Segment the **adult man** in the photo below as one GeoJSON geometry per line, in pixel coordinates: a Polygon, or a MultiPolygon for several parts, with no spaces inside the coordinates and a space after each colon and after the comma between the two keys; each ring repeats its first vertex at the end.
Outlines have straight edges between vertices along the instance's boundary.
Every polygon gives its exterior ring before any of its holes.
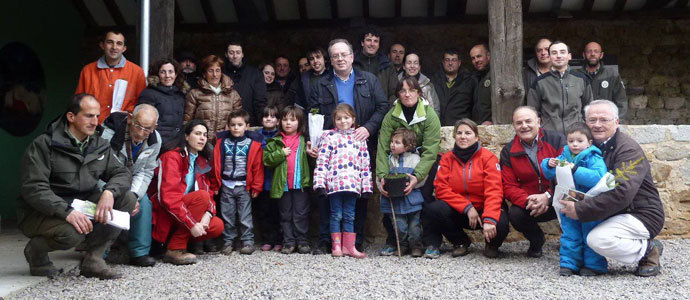
{"type": "Polygon", "coordinates": [[[117,31],[108,31],[99,45],[104,54],[98,60],[83,67],[75,94],[87,93],[93,95],[100,103],[100,113],[98,119],[99,125],[113,111],[125,111],[132,112],[139,95],[146,86],[146,80],[144,72],[138,65],[126,60],[123,54],[127,49],[124,35],[117,31]]]}
{"type": "Polygon", "coordinates": [[[584,68],[578,70],[586,75],[590,79],[593,99],[604,99],[612,101],[617,105],[619,112],[619,117],[623,118],[627,112],[628,104],[625,88],[617,70],[612,67],[604,66],[602,61],[604,54],[601,45],[596,42],[591,42],[586,44],[583,56],[587,62],[584,68]]]}
{"type": "Polygon", "coordinates": [[[564,43],[560,41],[554,41],[549,48],[550,57],[552,64],[551,71],[538,77],[537,81],[530,87],[527,98],[527,105],[535,108],[540,114],[544,128],[561,132],[565,134],[565,130],[574,123],[583,121],[583,109],[592,99],[592,93],[589,81],[583,73],[572,71],[567,64],[571,58],[570,48],[564,43]]]}
{"type": "Polygon", "coordinates": [[[291,72],[289,61],[287,57],[281,55],[281,56],[276,57],[275,62],[276,79],[275,80],[279,83],[284,94],[287,92],[289,87],[292,82],[297,76],[291,72]]]}
{"type": "Polygon", "coordinates": [[[392,63],[394,67],[396,74],[397,75],[403,72],[403,59],[405,55],[405,49],[403,45],[398,43],[396,43],[391,46],[388,57],[389,59],[392,63]]]}
{"type": "Polygon", "coordinates": [[[378,82],[391,104],[398,96],[394,94],[398,83],[397,74],[393,66],[388,58],[385,54],[379,52],[380,47],[381,35],[377,29],[373,27],[368,27],[364,32],[361,38],[361,44],[362,50],[356,53],[354,59],[354,65],[355,69],[369,72],[377,76],[378,82]]]}
{"type": "Polygon", "coordinates": [[[59,272],[48,258],[48,252],[69,249],[81,242],[89,234],[86,244],[86,253],[81,263],[80,270],[82,276],[109,279],[122,277],[119,273],[107,266],[103,258],[104,252],[119,234],[121,230],[113,226],[105,224],[114,209],[130,212],[136,214],[136,196],[129,191],[131,176],[126,167],[116,159],[107,141],[100,138],[100,128],[98,118],[101,108],[95,97],[87,94],[77,94],[73,98],[65,115],[51,123],[46,132],[35,139],[26,151],[22,160],[21,179],[21,195],[18,201],[18,225],[23,234],[30,238],[24,251],[32,276],[54,276],[59,272]],[[70,207],[74,199],[84,199],[98,204],[94,216],[95,226],[86,215],[70,207]],[[106,182],[101,191],[97,184],[99,180],[106,182]]]}
{"type": "Polygon", "coordinates": [[[301,57],[298,61],[298,65],[300,74],[302,74],[311,69],[311,67],[309,61],[307,57],[301,57]]]}
{"type": "Polygon", "coordinates": [[[457,120],[464,118],[470,118],[473,104],[473,95],[476,83],[467,72],[460,72],[461,61],[457,49],[449,49],[443,51],[442,65],[442,69],[431,76],[431,80],[434,85],[439,98],[440,106],[440,114],[439,118],[442,126],[453,126],[457,120]]]}
{"type": "Polygon", "coordinates": [[[660,273],[660,258],[664,246],[654,238],[663,229],[664,219],[664,212],[658,191],[653,181],[650,164],[639,144],[627,135],[619,131],[619,118],[616,104],[608,100],[596,100],[585,108],[586,122],[592,133],[595,144],[601,150],[608,169],[615,174],[622,172],[623,176],[616,178],[616,185],[613,190],[575,203],[561,200],[564,207],[561,211],[570,218],[584,222],[604,220],[591,231],[587,237],[588,246],[601,255],[628,264],[638,263],[635,274],[642,277],[654,276],[660,273]]]}
{"type": "Polygon", "coordinates": [[[489,125],[493,124],[492,120],[491,101],[491,88],[490,65],[490,53],[487,45],[482,43],[472,47],[469,54],[475,70],[475,75],[476,88],[474,89],[472,113],[472,120],[481,125],[489,125]]]}
{"type": "MultiPolygon", "coordinates": [[[[332,117],[332,112],[338,104],[347,103],[355,109],[356,122],[361,126],[355,129],[355,138],[362,140],[368,139],[369,149],[375,149],[377,141],[376,137],[384,116],[388,109],[388,102],[375,76],[368,72],[353,69],[353,52],[351,44],[346,39],[335,39],[330,42],[328,50],[333,70],[317,80],[311,88],[308,111],[314,109],[324,116],[324,129],[334,129],[334,121],[332,117]]],[[[357,199],[355,221],[355,231],[357,235],[357,248],[361,249],[363,242],[363,234],[366,217],[367,198],[357,199]]],[[[312,157],[316,157],[315,149],[309,149],[309,153],[312,157]]],[[[371,157],[375,157],[374,153],[370,153],[371,157]]]]}
{"type": "Polygon", "coordinates": [[[261,118],[263,110],[267,103],[266,86],[263,75],[256,67],[248,65],[243,61],[244,55],[242,43],[236,40],[231,40],[226,44],[225,51],[225,57],[226,61],[223,72],[226,75],[231,77],[235,85],[233,87],[238,93],[242,100],[242,108],[250,114],[250,124],[258,127],[261,123],[261,118]]]}
{"type": "Polygon", "coordinates": [[[295,103],[305,109],[308,105],[307,97],[309,97],[311,90],[311,86],[326,73],[328,67],[326,63],[325,58],[327,55],[325,50],[319,47],[308,50],[307,54],[307,58],[311,67],[311,69],[301,74],[299,84],[295,98],[295,103]]]}
{"type": "MultiPolygon", "coordinates": [[[[549,38],[540,38],[536,45],[534,49],[535,53],[535,57],[531,58],[527,61],[526,65],[523,69],[524,86],[527,91],[536,81],[540,75],[550,72],[551,67],[551,61],[548,49],[552,42],[549,38]]],[[[527,96],[527,93],[524,94],[527,96]]]]}
{"type": "Polygon", "coordinates": [[[131,115],[123,112],[117,112],[110,115],[104,122],[104,130],[101,137],[109,141],[116,157],[128,168],[132,175],[132,182],[129,190],[136,195],[140,207],[139,213],[131,218],[128,246],[129,250],[130,264],[143,267],[154,266],[155,260],[148,255],[151,247],[152,219],[152,205],[146,193],[154,173],[162,142],[160,134],[155,130],[159,116],[157,109],[153,106],[148,104],[138,104],[131,115]]]}
{"type": "Polygon", "coordinates": [[[540,162],[545,158],[557,157],[565,144],[565,137],[559,132],[540,129],[540,120],[534,108],[527,106],[520,106],[514,110],[512,124],[516,133],[516,137],[501,150],[500,159],[504,196],[512,204],[509,210],[510,223],[530,241],[530,245],[526,255],[533,257],[541,257],[545,237],[543,232],[537,223],[556,219],[556,214],[550,203],[550,199],[553,192],[551,184],[544,176],[539,167],[540,162]]]}
{"type": "Polygon", "coordinates": [[[198,87],[198,81],[200,77],[197,71],[196,57],[192,51],[186,50],[182,50],[176,58],[180,65],[182,74],[189,85],[191,90],[198,87]]]}

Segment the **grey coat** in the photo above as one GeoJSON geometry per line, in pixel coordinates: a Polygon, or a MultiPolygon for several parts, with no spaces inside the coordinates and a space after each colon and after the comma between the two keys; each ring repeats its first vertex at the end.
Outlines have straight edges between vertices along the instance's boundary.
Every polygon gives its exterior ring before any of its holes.
{"type": "Polygon", "coordinates": [[[623,118],[627,112],[628,106],[628,102],[625,87],[617,70],[612,67],[608,67],[601,64],[600,65],[596,72],[592,76],[584,67],[577,70],[585,75],[590,80],[593,96],[593,100],[605,99],[614,102],[617,106],[619,110],[619,118],[623,118]]]}

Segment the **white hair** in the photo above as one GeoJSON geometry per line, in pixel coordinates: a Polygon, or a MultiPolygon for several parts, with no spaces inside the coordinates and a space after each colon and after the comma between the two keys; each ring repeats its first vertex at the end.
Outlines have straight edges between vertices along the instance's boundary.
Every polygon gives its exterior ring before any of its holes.
{"type": "Polygon", "coordinates": [[[132,115],[133,118],[136,118],[138,116],[140,112],[145,111],[151,111],[155,112],[156,118],[156,124],[157,122],[159,117],[159,113],[157,109],[153,106],[149,104],[138,104],[134,109],[132,115]]]}
{"type": "Polygon", "coordinates": [[[344,39],[335,39],[331,41],[330,40],[328,47],[328,51],[330,56],[331,54],[332,56],[331,49],[335,44],[339,43],[343,43],[347,45],[349,49],[350,53],[354,53],[352,45],[350,44],[348,40],[344,39]]]}
{"type": "Polygon", "coordinates": [[[613,113],[614,117],[614,119],[619,119],[619,110],[616,104],[613,102],[609,100],[603,99],[599,99],[593,101],[588,105],[584,107],[585,117],[587,116],[589,108],[594,105],[608,105],[613,113]]]}

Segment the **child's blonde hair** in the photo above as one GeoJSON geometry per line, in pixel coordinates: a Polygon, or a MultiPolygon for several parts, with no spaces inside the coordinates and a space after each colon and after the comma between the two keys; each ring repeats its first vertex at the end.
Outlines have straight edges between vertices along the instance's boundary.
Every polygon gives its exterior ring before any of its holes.
{"type": "Polygon", "coordinates": [[[391,141],[395,136],[400,136],[402,139],[403,146],[405,147],[406,151],[410,151],[410,150],[415,148],[416,144],[416,135],[414,131],[403,127],[399,127],[401,128],[396,129],[391,136],[391,141]]]}
{"type": "Polygon", "coordinates": [[[356,127],[356,119],[354,110],[351,105],[344,103],[340,103],[342,104],[337,105],[333,112],[332,117],[332,118],[335,123],[336,116],[340,113],[344,113],[348,115],[354,120],[353,125],[353,127],[356,127]]]}

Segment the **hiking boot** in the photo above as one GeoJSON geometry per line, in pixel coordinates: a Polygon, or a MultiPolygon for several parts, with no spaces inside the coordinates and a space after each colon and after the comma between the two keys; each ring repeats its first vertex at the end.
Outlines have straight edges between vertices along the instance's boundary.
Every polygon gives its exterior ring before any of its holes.
{"type": "Polygon", "coordinates": [[[167,250],[162,261],[176,265],[183,265],[196,264],[197,260],[195,255],[184,250],[167,250]]]}
{"type": "Polygon", "coordinates": [[[311,247],[307,244],[300,244],[299,246],[298,244],[297,250],[299,254],[310,254],[311,252],[311,247]]]}
{"type": "Polygon", "coordinates": [[[579,275],[582,276],[588,277],[601,275],[605,273],[584,267],[582,267],[579,272],[579,275]]]}
{"type": "Polygon", "coordinates": [[[574,271],[568,268],[564,267],[560,267],[559,271],[559,275],[562,276],[566,276],[566,277],[574,275],[574,271]]]}
{"type": "Polygon", "coordinates": [[[220,252],[224,255],[229,256],[231,255],[234,249],[233,248],[232,243],[228,243],[230,244],[225,245],[220,252]]]}
{"type": "Polygon", "coordinates": [[[30,274],[33,276],[43,276],[51,278],[55,277],[60,272],[49,259],[48,252],[52,250],[47,244],[44,237],[40,237],[35,237],[30,240],[25,247],[24,252],[25,257],[30,267],[30,274]]]}
{"type": "Polygon", "coordinates": [[[214,253],[219,251],[218,243],[217,240],[213,239],[209,240],[207,240],[203,242],[203,250],[208,253],[214,253]]]}
{"type": "Polygon", "coordinates": [[[427,247],[423,257],[430,259],[436,259],[440,257],[440,250],[438,247],[430,245],[430,246],[427,247]]]}
{"type": "Polygon", "coordinates": [[[469,252],[469,248],[470,244],[463,244],[459,245],[454,245],[454,248],[452,252],[452,257],[458,257],[467,255],[469,252]]]}
{"type": "Polygon", "coordinates": [[[486,244],[483,253],[483,255],[488,258],[497,258],[499,254],[499,252],[498,247],[493,246],[488,244],[486,244]]]}
{"type": "Polygon", "coordinates": [[[411,251],[411,256],[415,258],[418,258],[423,256],[424,252],[424,250],[420,247],[413,247],[411,251]]]}
{"type": "Polygon", "coordinates": [[[384,247],[380,250],[379,255],[384,256],[391,256],[395,254],[396,252],[396,248],[390,245],[384,245],[384,247]]]}
{"type": "Polygon", "coordinates": [[[189,252],[196,255],[203,255],[204,253],[204,247],[203,242],[191,242],[189,246],[189,252]]]}
{"type": "Polygon", "coordinates": [[[129,263],[130,265],[142,267],[150,267],[154,266],[156,262],[155,259],[150,256],[146,255],[130,258],[129,263]]]}
{"type": "Polygon", "coordinates": [[[240,254],[243,254],[248,255],[252,254],[255,250],[254,246],[250,244],[246,244],[248,245],[244,245],[240,250],[240,254]]]}
{"type": "Polygon", "coordinates": [[[283,254],[292,254],[295,250],[295,246],[293,245],[286,245],[279,251],[283,254]]]}
{"type": "Polygon", "coordinates": [[[663,246],[660,241],[651,238],[648,242],[647,250],[644,257],[639,261],[637,269],[635,272],[635,275],[643,277],[649,277],[659,275],[661,267],[660,262],[660,257],[663,252],[663,246]]]}
{"type": "Polygon", "coordinates": [[[121,232],[121,230],[114,227],[101,224],[94,226],[94,230],[87,239],[87,250],[81,263],[80,268],[80,275],[88,278],[93,277],[101,279],[114,279],[121,278],[123,275],[108,266],[103,258],[106,251],[121,232]]]}
{"type": "Polygon", "coordinates": [[[530,245],[527,251],[527,256],[530,257],[535,258],[539,258],[543,256],[543,251],[542,249],[545,242],[545,237],[542,235],[539,240],[535,241],[530,241],[530,245]]]}

